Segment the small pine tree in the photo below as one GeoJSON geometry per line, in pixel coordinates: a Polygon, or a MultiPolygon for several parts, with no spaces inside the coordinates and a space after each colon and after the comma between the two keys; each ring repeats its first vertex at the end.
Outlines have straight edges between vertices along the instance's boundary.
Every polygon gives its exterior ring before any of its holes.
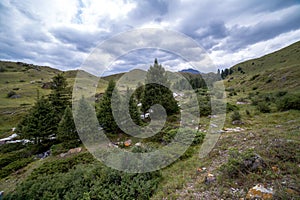
{"type": "Polygon", "coordinates": [[[44,139],[51,135],[56,133],[55,114],[55,113],[48,99],[47,99],[43,97],[39,99],[38,99],[34,106],[30,109],[29,113],[26,115],[18,126],[18,130],[20,131],[20,136],[25,139],[33,139],[35,144],[39,144],[44,139]]]}
{"type": "Polygon", "coordinates": [[[136,98],[138,101],[139,103],[141,101],[144,91],[145,87],[142,85],[143,84],[139,82],[136,91],[135,89],[135,94],[136,98]]]}
{"type": "Polygon", "coordinates": [[[84,142],[94,142],[94,138],[97,137],[98,123],[97,119],[94,116],[94,110],[93,108],[84,97],[83,95],[82,97],[79,101],[77,106],[75,107],[75,111],[74,120],[76,124],[76,129],[78,134],[80,134],[80,139],[84,142]]]}
{"type": "Polygon", "coordinates": [[[128,95],[132,93],[128,87],[127,89],[127,97],[126,95],[127,101],[129,98],[129,111],[131,118],[135,123],[135,124],[139,125],[141,124],[141,120],[139,111],[138,109],[136,100],[132,96],[128,95]]]}
{"type": "Polygon", "coordinates": [[[67,83],[66,79],[62,74],[58,74],[52,78],[51,89],[52,91],[50,95],[49,94],[49,99],[57,115],[56,119],[58,124],[62,117],[67,106],[71,106],[71,90],[67,83]]]}
{"type": "Polygon", "coordinates": [[[65,110],[64,114],[58,126],[58,128],[57,139],[62,142],[79,139],[78,138],[78,136],[77,132],[70,107],[68,106],[65,110]]]}
{"type": "Polygon", "coordinates": [[[240,114],[236,109],[231,116],[232,121],[240,120],[241,119],[241,115],[240,114]]]}
{"type": "MultiPolygon", "coordinates": [[[[107,132],[114,133],[119,131],[118,125],[116,123],[113,115],[111,106],[112,102],[112,95],[115,87],[115,83],[112,79],[109,83],[107,88],[98,106],[97,117],[99,121],[100,126],[107,132]]],[[[114,101],[118,101],[120,99],[118,94],[117,97],[114,101]]],[[[117,102],[116,105],[118,104],[117,102]]]]}
{"type": "Polygon", "coordinates": [[[156,58],[153,66],[150,66],[150,68],[147,73],[146,78],[146,84],[142,101],[142,111],[145,113],[151,106],[155,104],[159,104],[163,106],[165,108],[168,115],[178,113],[179,109],[179,108],[176,101],[173,97],[172,93],[169,89],[170,84],[167,78],[165,70],[158,62],[156,58]]]}

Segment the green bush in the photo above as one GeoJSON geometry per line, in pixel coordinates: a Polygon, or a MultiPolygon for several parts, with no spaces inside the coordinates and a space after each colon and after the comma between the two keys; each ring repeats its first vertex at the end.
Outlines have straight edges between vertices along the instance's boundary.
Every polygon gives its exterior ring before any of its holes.
{"type": "Polygon", "coordinates": [[[292,109],[296,110],[300,110],[300,94],[287,94],[280,98],[276,101],[278,111],[284,111],[292,109]]]}
{"type": "Polygon", "coordinates": [[[192,145],[195,145],[202,144],[205,137],[205,133],[203,133],[199,131],[198,131],[195,133],[195,137],[192,143],[192,145]]]}
{"type": "Polygon", "coordinates": [[[184,160],[193,156],[196,151],[195,150],[191,145],[185,152],[183,152],[185,153],[180,156],[180,160],[184,160]]]}
{"type": "Polygon", "coordinates": [[[13,96],[14,95],[16,95],[16,92],[15,91],[11,91],[7,93],[7,98],[9,98],[13,96]]]}
{"type": "Polygon", "coordinates": [[[257,75],[254,75],[248,80],[252,81],[256,79],[256,78],[260,76],[260,74],[255,74],[257,75]]]}
{"type": "Polygon", "coordinates": [[[1,145],[0,146],[0,153],[6,153],[19,150],[23,148],[26,148],[24,147],[26,146],[21,143],[9,143],[1,145]]]}
{"type": "Polygon", "coordinates": [[[49,175],[57,173],[65,173],[72,169],[75,166],[79,164],[84,164],[91,163],[95,161],[94,157],[89,153],[88,152],[84,152],[74,156],[63,159],[61,159],[51,162],[47,162],[38,168],[33,170],[33,171],[28,178],[33,180],[42,175],[49,175]]]}
{"type": "Polygon", "coordinates": [[[0,168],[2,168],[9,164],[10,163],[11,163],[17,160],[22,158],[23,156],[22,152],[24,151],[14,151],[16,152],[12,152],[4,154],[0,156],[0,168]]]}
{"type": "Polygon", "coordinates": [[[53,155],[57,155],[61,153],[67,152],[69,149],[77,147],[81,144],[79,140],[70,140],[72,141],[67,141],[62,143],[51,146],[51,154],[53,155]]]}
{"type": "Polygon", "coordinates": [[[0,173],[0,178],[3,178],[16,171],[19,169],[20,169],[26,166],[34,160],[33,157],[28,157],[30,158],[23,158],[19,160],[14,161],[5,166],[6,167],[1,168],[0,173]]]}
{"type": "Polygon", "coordinates": [[[271,109],[270,108],[266,102],[260,102],[257,104],[257,108],[260,112],[265,113],[270,113],[271,109]]]}
{"type": "Polygon", "coordinates": [[[239,110],[239,107],[235,105],[229,104],[231,103],[226,103],[226,111],[227,113],[232,111],[236,111],[239,110]]]}
{"type": "Polygon", "coordinates": [[[279,91],[274,95],[277,97],[281,97],[285,96],[288,92],[286,91],[279,91]]]}
{"type": "Polygon", "coordinates": [[[239,112],[238,111],[234,111],[232,115],[231,116],[231,120],[234,121],[242,119],[241,118],[241,116],[239,112]]]}
{"type": "Polygon", "coordinates": [[[236,149],[229,149],[229,158],[227,162],[228,163],[223,164],[220,169],[222,173],[223,176],[231,178],[235,178],[241,176],[250,172],[256,172],[254,171],[259,169],[258,168],[252,169],[248,168],[252,166],[248,166],[248,162],[244,162],[247,161],[252,160],[257,157],[253,150],[251,149],[246,150],[246,151],[241,153],[236,149]]]}
{"type": "Polygon", "coordinates": [[[117,171],[102,165],[93,163],[91,164],[78,165],[74,168],[65,173],[57,173],[49,175],[41,175],[33,179],[27,179],[20,184],[13,193],[8,194],[4,199],[12,199],[16,200],[21,199],[82,199],[136,199],[140,200],[149,199],[156,189],[161,179],[161,173],[157,171],[149,173],[134,174],[117,171]]]}
{"type": "Polygon", "coordinates": [[[246,115],[250,116],[250,111],[246,109],[245,111],[246,115]]]}

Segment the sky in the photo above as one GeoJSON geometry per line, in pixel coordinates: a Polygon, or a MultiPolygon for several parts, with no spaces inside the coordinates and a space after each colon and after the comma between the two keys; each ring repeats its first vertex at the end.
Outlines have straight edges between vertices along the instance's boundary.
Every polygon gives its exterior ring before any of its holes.
{"type": "MultiPolygon", "coordinates": [[[[0,60],[18,61],[40,65],[45,65],[64,70],[79,69],[85,61],[89,59],[92,52],[104,42],[109,41],[114,37],[129,31],[139,29],[154,28],[174,31],[190,38],[202,48],[216,68],[210,70],[227,68],[247,59],[259,57],[284,47],[300,40],[300,0],[253,0],[249,1],[233,0],[226,1],[220,0],[151,0],[147,1],[139,0],[54,0],[51,1],[27,0],[18,1],[14,0],[0,0],[0,60]]],[[[168,69],[172,71],[180,70],[189,67],[181,56],[175,53],[151,46],[151,48],[137,49],[122,53],[111,65],[105,67],[104,74],[109,74],[127,71],[133,68],[139,68],[146,69],[157,57],[159,62],[168,69]]],[[[168,42],[170,49],[179,49],[180,40],[157,33],[148,37],[159,47],[161,42],[168,42]]],[[[134,37],[123,38],[122,45],[130,45],[136,41],[134,37]]],[[[116,44],[112,44],[111,49],[108,44],[105,50],[113,54],[118,50],[116,44]]]]}

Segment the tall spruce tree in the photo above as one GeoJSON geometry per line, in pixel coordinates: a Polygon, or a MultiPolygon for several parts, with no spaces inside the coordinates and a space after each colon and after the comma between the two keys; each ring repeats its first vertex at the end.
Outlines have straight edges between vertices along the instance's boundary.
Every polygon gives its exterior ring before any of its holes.
{"type": "Polygon", "coordinates": [[[30,109],[29,113],[26,115],[18,126],[18,130],[20,131],[20,136],[25,139],[29,139],[34,141],[35,145],[40,143],[46,138],[51,135],[55,133],[56,127],[54,126],[55,124],[55,116],[56,114],[53,109],[48,99],[47,99],[43,97],[38,99],[34,106],[30,109]]]}
{"type": "Polygon", "coordinates": [[[49,99],[56,113],[57,113],[58,121],[59,122],[67,106],[71,106],[71,88],[69,87],[68,86],[66,79],[63,75],[64,74],[58,74],[52,78],[51,86],[51,90],[52,90],[49,96],[49,99]]]}
{"type": "Polygon", "coordinates": [[[63,75],[64,74],[58,74],[52,78],[51,86],[51,90],[52,90],[48,98],[55,113],[54,119],[53,126],[57,128],[54,131],[54,133],[57,134],[57,130],[58,125],[61,120],[65,110],[67,106],[71,106],[71,89],[68,85],[66,79],[63,75]]]}
{"type": "Polygon", "coordinates": [[[95,113],[93,106],[82,96],[80,100],[79,101],[77,106],[75,106],[75,112],[74,119],[76,123],[76,129],[78,134],[80,134],[80,138],[82,142],[92,142],[92,144],[94,140],[97,136],[97,132],[98,128],[99,128],[97,119],[94,116],[94,111],[95,113]]]}
{"type": "Polygon", "coordinates": [[[143,97],[142,102],[142,111],[145,113],[151,106],[155,104],[159,104],[163,106],[165,108],[168,115],[178,113],[179,109],[179,108],[176,101],[173,97],[173,95],[170,89],[169,88],[170,84],[167,78],[165,70],[162,66],[162,65],[157,63],[159,62],[155,58],[154,65],[149,67],[151,68],[147,71],[146,79],[146,83],[143,97]]]}
{"type": "Polygon", "coordinates": [[[77,132],[72,114],[72,112],[69,106],[68,105],[64,112],[64,114],[58,126],[57,139],[62,142],[79,139],[77,132]]]}
{"type": "MultiPolygon", "coordinates": [[[[107,132],[110,133],[115,133],[119,131],[118,125],[116,123],[114,119],[111,106],[112,102],[112,95],[116,84],[115,83],[113,80],[110,80],[107,88],[103,96],[100,101],[99,105],[98,106],[97,117],[99,121],[100,126],[107,132]]],[[[118,101],[120,98],[118,94],[115,96],[117,96],[115,100],[114,98],[114,101],[118,101]]]]}

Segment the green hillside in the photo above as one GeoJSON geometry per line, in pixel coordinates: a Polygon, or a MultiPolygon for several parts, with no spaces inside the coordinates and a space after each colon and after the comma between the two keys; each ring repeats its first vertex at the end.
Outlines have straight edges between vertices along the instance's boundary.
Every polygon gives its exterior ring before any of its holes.
{"type": "MultiPolygon", "coordinates": [[[[77,70],[72,70],[64,72],[50,67],[44,66],[40,66],[19,62],[0,61],[0,137],[6,136],[10,134],[9,130],[17,125],[17,124],[27,111],[34,103],[38,95],[41,96],[50,94],[50,90],[48,84],[52,79],[55,75],[59,73],[63,73],[66,78],[70,86],[72,86],[74,82],[77,72],[77,70]],[[8,95],[13,95],[9,98],[8,95]]],[[[105,80],[100,80],[99,86],[96,93],[103,93],[107,83],[105,80]]]]}
{"type": "Polygon", "coordinates": [[[296,43],[277,51],[267,55],[261,57],[256,59],[252,59],[238,64],[232,67],[233,73],[226,78],[226,87],[234,87],[237,89],[249,91],[253,90],[264,91],[278,90],[282,90],[282,89],[295,92],[300,90],[300,83],[299,79],[300,75],[300,42],[296,42],[296,43]]]}

